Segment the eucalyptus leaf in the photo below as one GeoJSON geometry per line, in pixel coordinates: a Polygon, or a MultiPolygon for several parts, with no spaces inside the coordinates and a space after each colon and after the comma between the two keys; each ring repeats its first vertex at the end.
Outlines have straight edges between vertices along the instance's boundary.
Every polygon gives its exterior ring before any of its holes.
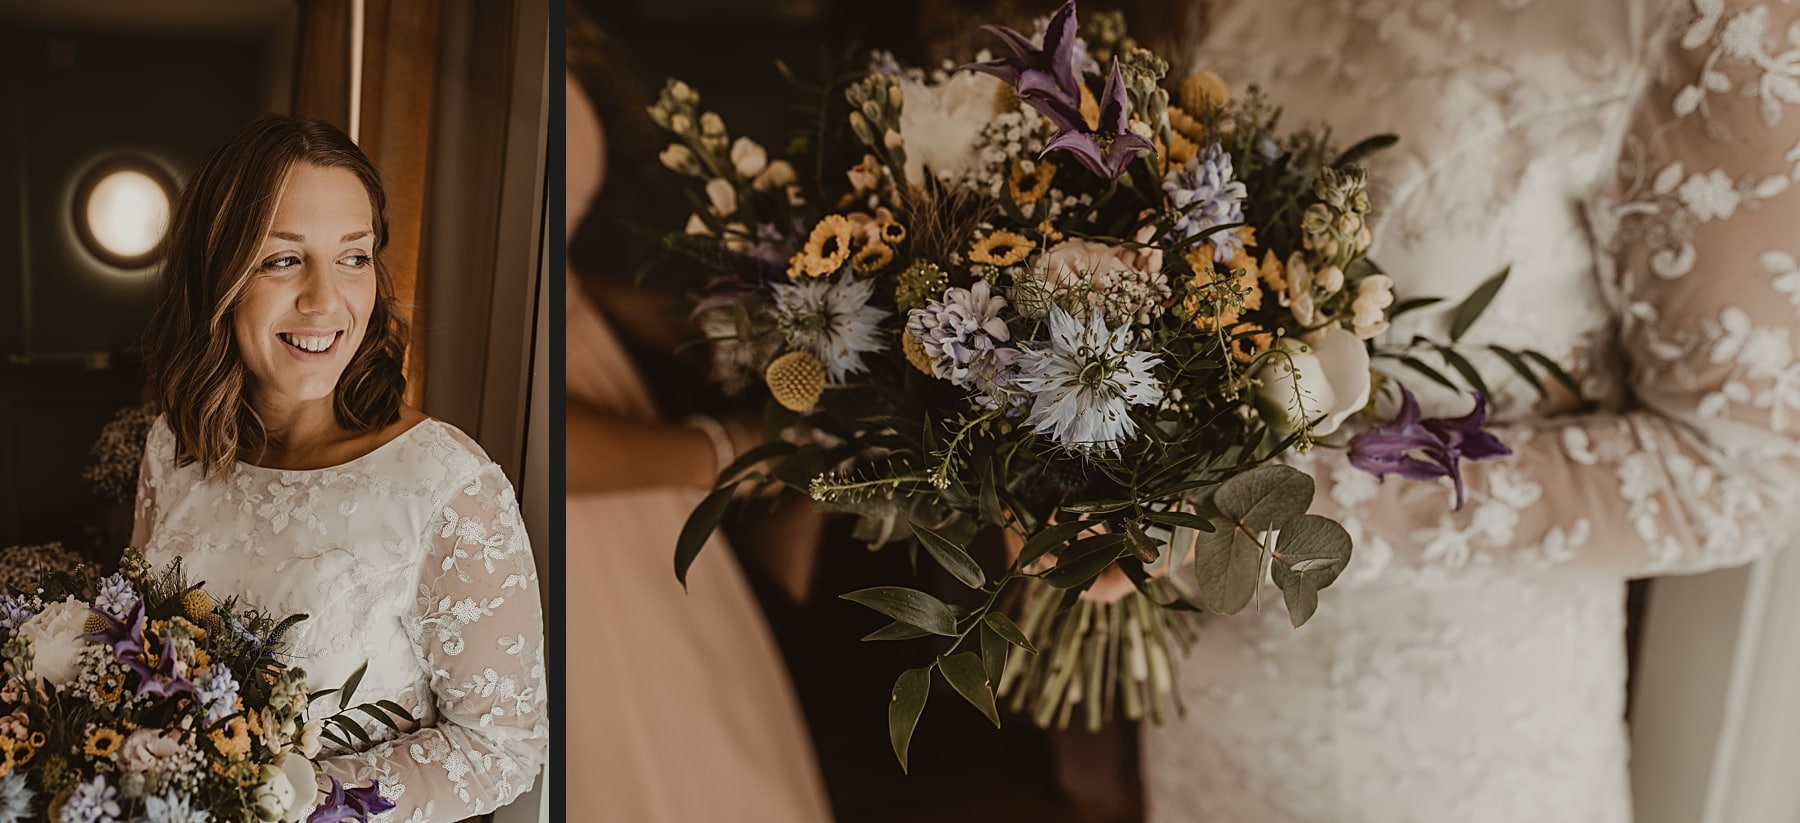
{"type": "Polygon", "coordinates": [[[1289,466],[1269,465],[1251,469],[1224,482],[1214,497],[1214,502],[1221,511],[1249,530],[1262,531],[1277,527],[1290,518],[1302,514],[1310,507],[1314,493],[1314,484],[1310,476],[1289,466]]]}
{"type": "Polygon", "coordinates": [[[963,652],[938,659],[938,668],[950,685],[972,705],[980,711],[998,728],[1000,721],[994,699],[993,682],[988,675],[982,659],[973,652],[963,652]]]}
{"type": "Polygon", "coordinates": [[[908,769],[908,752],[910,741],[929,694],[929,667],[907,669],[898,678],[893,689],[888,710],[888,719],[891,745],[904,772],[908,769]]]}
{"type": "Polygon", "coordinates": [[[989,611],[983,617],[984,625],[990,628],[1008,642],[1032,654],[1037,654],[1038,650],[1032,643],[1022,629],[1005,613],[997,611],[989,611]]]}
{"type": "Polygon", "coordinates": [[[960,582],[971,588],[980,589],[985,583],[985,577],[980,567],[967,553],[964,549],[937,533],[914,521],[909,521],[910,528],[931,557],[960,582]]]}
{"type": "Polygon", "coordinates": [[[686,589],[686,575],[693,562],[722,519],[736,488],[736,483],[723,486],[708,494],[688,517],[679,535],[674,561],[675,576],[686,589]]]}
{"type": "Polygon", "coordinates": [[[1194,548],[1195,556],[1193,566],[1199,598],[1208,611],[1225,614],[1234,614],[1246,607],[1252,598],[1261,575],[1263,551],[1254,536],[1237,524],[1227,520],[1220,520],[1218,529],[1210,533],[1199,533],[1194,548]]]}
{"type": "Polygon", "coordinates": [[[1450,328],[1450,335],[1452,342],[1457,342],[1485,311],[1499,290],[1504,284],[1510,272],[1510,265],[1484,282],[1454,310],[1450,328]]]}
{"type": "Polygon", "coordinates": [[[864,642],[880,641],[903,640],[932,636],[932,634],[918,627],[902,621],[897,621],[860,638],[864,642]]]}
{"type": "Polygon", "coordinates": [[[1308,585],[1302,583],[1283,589],[1283,596],[1293,627],[1298,628],[1305,624],[1316,611],[1318,606],[1318,598],[1317,591],[1308,585]]]}
{"type": "Polygon", "coordinates": [[[910,588],[885,586],[864,589],[839,596],[844,599],[861,604],[902,622],[908,623],[933,634],[955,637],[955,618],[949,606],[931,595],[910,588]]]}

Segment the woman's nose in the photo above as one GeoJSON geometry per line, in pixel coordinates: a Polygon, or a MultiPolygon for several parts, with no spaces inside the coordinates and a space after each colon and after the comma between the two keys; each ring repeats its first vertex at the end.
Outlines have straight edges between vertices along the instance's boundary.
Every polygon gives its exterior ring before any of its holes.
{"type": "Polygon", "coordinates": [[[337,286],[327,267],[307,263],[300,282],[300,290],[296,300],[296,307],[301,313],[311,315],[325,315],[336,309],[341,301],[337,286]]]}

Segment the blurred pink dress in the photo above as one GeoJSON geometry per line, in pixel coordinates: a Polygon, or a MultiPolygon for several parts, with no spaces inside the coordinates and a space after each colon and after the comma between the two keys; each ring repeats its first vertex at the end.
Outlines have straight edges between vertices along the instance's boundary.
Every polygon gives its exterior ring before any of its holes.
{"type": "MultiPolygon", "coordinates": [[[[716,535],[692,566],[686,593],[673,575],[673,555],[679,530],[702,493],[681,488],[569,496],[567,503],[568,799],[573,819],[638,823],[699,823],[727,821],[793,823],[831,820],[806,726],[776,646],[730,547],[716,535]]],[[[656,419],[647,393],[607,325],[571,278],[567,284],[567,395],[624,419],[656,419]]]]}

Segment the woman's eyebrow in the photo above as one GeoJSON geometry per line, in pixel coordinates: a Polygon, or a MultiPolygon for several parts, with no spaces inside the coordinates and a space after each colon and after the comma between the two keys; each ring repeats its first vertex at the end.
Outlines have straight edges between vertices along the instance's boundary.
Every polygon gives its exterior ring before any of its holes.
{"type": "MultiPolygon", "coordinates": [[[[305,242],[305,236],[295,233],[276,230],[269,235],[275,238],[292,242],[305,242]]],[[[369,229],[349,233],[340,238],[340,242],[349,242],[366,237],[372,233],[369,229]]]]}

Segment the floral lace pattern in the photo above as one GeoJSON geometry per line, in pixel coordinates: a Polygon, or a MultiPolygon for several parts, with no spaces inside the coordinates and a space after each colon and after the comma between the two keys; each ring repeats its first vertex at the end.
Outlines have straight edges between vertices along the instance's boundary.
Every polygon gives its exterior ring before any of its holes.
{"type": "MultiPolygon", "coordinates": [[[[202,480],[195,466],[174,467],[172,434],[159,418],[148,439],[139,486],[136,541],[155,564],[182,555],[190,578],[278,613],[309,614],[288,636],[313,690],[337,688],[364,662],[369,666],[352,703],[394,700],[418,719],[418,727],[397,732],[356,714],[372,741],[351,751],[328,751],[320,772],[345,782],[377,779],[396,808],[380,819],[413,823],[457,820],[494,810],[529,788],[545,758],[547,736],[543,626],[535,566],[512,487],[501,472],[465,434],[441,422],[426,420],[360,459],[318,471],[280,471],[239,464],[227,477],[202,480]]],[[[338,709],[328,697],[313,706],[316,716],[338,709]]]]}
{"type": "MultiPolygon", "coordinates": [[[[1511,460],[1467,466],[1468,504],[1451,513],[1449,484],[1379,483],[1325,448],[1297,462],[1320,482],[1315,510],[1341,520],[1356,540],[1356,555],[1311,622],[1297,632],[1267,596],[1261,613],[1207,623],[1181,672],[1188,721],[1146,732],[1144,759],[1151,821],[1629,821],[1624,725],[1623,580],[1642,575],[1694,572],[1746,562],[1789,543],[1800,518],[1800,247],[1792,228],[1800,210],[1800,66],[1800,3],[1746,0],[1620,0],[1575,4],[1489,0],[1346,0],[1336,3],[1219,3],[1200,49],[1210,68],[1241,84],[1260,83],[1291,117],[1332,121],[1345,139],[1391,130],[1402,143],[1372,160],[1385,183],[1373,254],[1407,296],[1444,295],[1452,306],[1491,273],[1511,264],[1510,282],[1459,345],[1490,379],[1499,434],[1517,453],[1511,460]],[[1484,348],[1488,345],[1532,347],[1561,361],[1600,408],[1577,416],[1538,395],[1484,348]]],[[[1430,414],[1461,414],[1469,401],[1398,368],[1430,414]]],[[[1389,334],[1445,336],[1445,310],[1406,315],[1389,334]]]]}

